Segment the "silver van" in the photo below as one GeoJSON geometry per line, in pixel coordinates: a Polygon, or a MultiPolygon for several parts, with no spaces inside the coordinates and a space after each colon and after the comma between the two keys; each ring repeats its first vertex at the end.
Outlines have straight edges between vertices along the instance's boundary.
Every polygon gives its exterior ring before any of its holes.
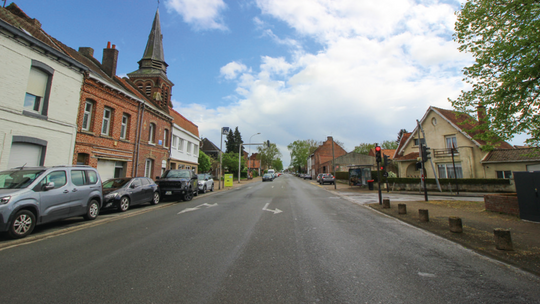
{"type": "Polygon", "coordinates": [[[8,232],[12,238],[23,238],[30,234],[36,225],[76,216],[82,216],[89,221],[96,218],[102,205],[102,183],[96,169],[89,166],[58,166],[56,167],[20,167],[0,172],[0,232],[8,232]]]}

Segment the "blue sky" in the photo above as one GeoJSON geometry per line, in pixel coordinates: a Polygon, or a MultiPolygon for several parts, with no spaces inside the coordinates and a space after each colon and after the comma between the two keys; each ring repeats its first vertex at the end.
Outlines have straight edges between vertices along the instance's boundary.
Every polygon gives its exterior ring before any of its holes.
{"type": "MultiPolygon", "coordinates": [[[[174,83],[172,99],[175,109],[199,126],[200,136],[208,138],[219,146],[221,126],[238,127],[246,143],[254,133],[252,142],[270,141],[276,143],[282,154],[284,165],[288,165],[290,157],[286,146],[296,140],[311,139],[322,141],[329,136],[345,144],[346,151],[352,151],[357,144],[395,140],[400,129],[412,131],[430,105],[451,110],[450,98],[456,98],[467,86],[462,81],[461,68],[472,63],[472,58],[459,52],[452,38],[456,12],[462,1],[411,0],[161,0],[159,4],[165,56],[168,66],[168,77],[174,83]]],[[[156,0],[100,0],[86,1],[60,0],[50,1],[20,0],[15,3],[31,17],[39,20],[44,30],[70,47],[77,49],[82,46],[95,48],[94,56],[99,60],[109,40],[119,51],[117,74],[121,76],[136,70],[143,53],[158,4],[156,0]]],[[[512,144],[522,144],[524,137],[518,137],[512,144]]]]}

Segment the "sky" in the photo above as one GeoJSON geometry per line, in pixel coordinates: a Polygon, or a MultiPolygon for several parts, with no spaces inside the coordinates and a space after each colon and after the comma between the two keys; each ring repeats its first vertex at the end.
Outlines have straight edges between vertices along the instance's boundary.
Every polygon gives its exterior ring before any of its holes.
{"type": "MultiPolygon", "coordinates": [[[[49,1],[21,0],[14,2],[28,15],[39,20],[47,33],[73,48],[94,47],[94,57],[101,61],[102,52],[109,40],[119,51],[117,75],[123,76],[138,69],[138,62],[142,57],[155,13],[159,8],[165,58],[168,67],[167,76],[175,85],[172,90],[173,108],[198,126],[201,138],[207,138],[219,147],[221,127],[238,128],[245,143],[258,143],[269,140],[279,148],[285,168],[290,163],[290,153],[286,146],[297,140],[313,139],[322,142],[329,136],[342,143],[348,153],[361,143],[381,143],[387,140],[396,140],[401,128],[411,132],[430,106],[453,109],[448,99],[456,99],[461,91],[470,88],[463,81],[462,68],[475,62],[469,54],[459,52],[453,40],[455,13],[464,1],[438,0],[163,0],[102,0],[83,1],[62,0],[49,1]]],[[[511,144],[522,144],[525,136],[517,136],[511,144]]]]}

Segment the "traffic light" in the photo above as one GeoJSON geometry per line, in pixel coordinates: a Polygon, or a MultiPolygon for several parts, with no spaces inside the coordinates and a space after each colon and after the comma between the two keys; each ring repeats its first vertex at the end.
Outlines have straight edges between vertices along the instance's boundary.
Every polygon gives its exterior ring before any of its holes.
{"type": "Polygon", "coordinates": [[[419,170],[422,168],[422,162],[418,161],[415,165],[416,165],[416,169],[419,170]]]}
{"type": "Polygon", "coordinates": [[[376,161],[377,163],[381,163],[382,159],[381,152],[381,148],[380,146],[376,146],[375,148],[376,154],[376,161]]]}
{"type": "Polygon", "coordinates": [[[424,145],[423,144],[421,148],[422,153],[421,158],[422,156],[422,162],[426,162],[430,157],[431,152],[430,151],[429,152],[430,148],[424,145]]]}
{"type": "Polygon", "coordinates": [[[387,171],[388,164],[389,160],[389,156],[388,155],[384,155],[383,160],[383,164],[382,166],[384,171],[387,171]]]}
{"type": "Polygon", "coordinates": [[[270,148],[270,142],[271,141],[267,140],[267,148],[270,148]]]}

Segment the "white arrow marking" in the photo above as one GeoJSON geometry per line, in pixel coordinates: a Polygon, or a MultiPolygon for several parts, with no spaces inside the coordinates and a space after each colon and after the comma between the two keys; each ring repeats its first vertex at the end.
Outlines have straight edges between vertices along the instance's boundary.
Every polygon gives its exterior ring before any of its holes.
{"type": "Polygon", "coordinates": [[[217,206],[217,203],[211,204],[205,203],[196,207],[206,206],[208,208],[212,207],[217,206]]]}
{"type": "Polygon", "coordinates": [[[265,211],[273,212],[275,214],[283,212],[284,211],[280,211],[282,210],[276,208],[275,210],[267,209],[267,208],[269,204],[268,202],[263,208],[262,210],[265,211]]]}
{"type": "Polygon", "coordinates": [[[199,208],[197,207],[193,208],[187,208],[179,212],[178,214],[189,212],[197,210],[199,210],[199,208]]]}

